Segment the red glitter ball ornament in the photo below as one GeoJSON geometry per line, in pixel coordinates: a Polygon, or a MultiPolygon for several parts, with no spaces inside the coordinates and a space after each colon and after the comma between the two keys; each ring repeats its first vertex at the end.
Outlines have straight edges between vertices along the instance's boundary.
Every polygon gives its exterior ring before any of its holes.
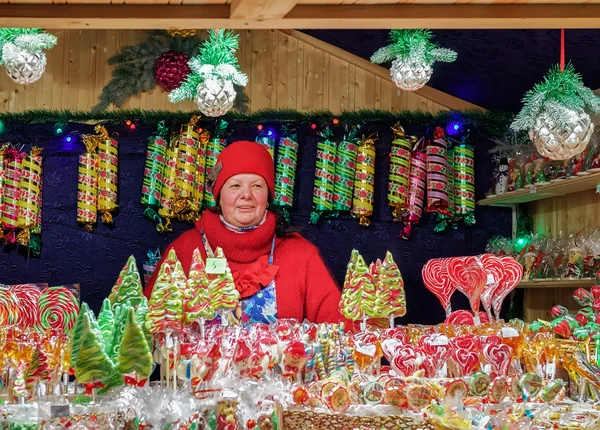
{"type": "Polygon", "coordinates": [[[154,76],[157,84],[165,90],[169,92],[179,87],[190,72],[190,69],[188,65],[189,56],[180,52],[172,51],[167,51],[158,58],[154,66],[154,76]]]}

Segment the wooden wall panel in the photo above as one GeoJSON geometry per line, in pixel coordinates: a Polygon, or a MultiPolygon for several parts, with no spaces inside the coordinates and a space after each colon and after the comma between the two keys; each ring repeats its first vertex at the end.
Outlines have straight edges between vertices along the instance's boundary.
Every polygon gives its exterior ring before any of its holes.
{"type": "MultiPolygon", "coordinates": [[[[335,113],[356,109],[367,108],[423,110],[434,113],[445,108],[457,109],[473,107],[466,102],[444,95],[439,103],[422,95],[398,90],[389,79],[385,70],[345,52],[301,33],[272,30],[240,30],[240,48],[238,55],[241,69],[248,74],[250,83],[246,91],[250,99],[250,109],[281,108],[304,110],[328,109],[335,113]]],[[[4,73],[0,73],[0,110],[16,112],[39,108],[81,110],[88,110],[96,104],[102,89],[110,79],[112,69],[106,62],[124,46],[138,43],[146,39],[147,32],[127,30],[58,30],[53,33],[60,39],[58,45],[47,53],[47,69],[41,80],[29,86],[20,86],[13,83],[4,73]]],[[[166,93],[158,88],[130,99],[123,108],[191,111],[196,107],[192,101],[175,105],[168,102],[166,93]]]]}

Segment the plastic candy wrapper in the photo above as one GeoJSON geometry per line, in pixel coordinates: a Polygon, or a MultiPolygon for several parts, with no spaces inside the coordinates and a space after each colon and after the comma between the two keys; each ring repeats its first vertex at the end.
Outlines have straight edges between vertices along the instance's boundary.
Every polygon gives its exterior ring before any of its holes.
{"type": "Polygon", "coordinates": [[[98,210],[102,215],[102,223],[112,223],[112,212],[118,207],[117,200],[118,172],[118,142],[109,136],[107,130],[99,124],[95,129],[98,146],[98,210]]]}
{"type": "Polygon", "coordinates": [[[148,146],[145,164],[141,202],[146,208],[144,211],[144,215],[157,224],[161,222],[158,210],[161,204],[161,198],[164,181],[168,128],[163,121],[160,121],[155,135],[148,138],[148,146]]]}
{"type": "Polygon", "coordinates": [[[360,130],[360,126],[354,126],[347,130],[343,139],[338,145],[336,156],[335,169],[334,192],[334,211],[348,211],[352,210],[354,181],[355,177],[357,152],[357,146],[360,139],[357,134],[360,130]]]}
{"type": "MultiPolygon", "coordinates": [[[[205,171],[206,178],[210,181],[214,181],[218,172],[213,173],[213,169],[215,168],[219,155],[225,148],[227,141],[223,134],[217,131],[216,130],[214,137],[207,142],[206,150],[205,171]]],[[[210,190],[205,189],[204,200],[204,205],[206,208],[216,206],[215,197],[210,190]]],[[[226,127],[226,122],[225,125],[221,124],[218,127],[226,127]]]]}
{"type": "Polygon", "coordinates": [[[196,182],[197,176],[197,160],[199,148],[199,135],[196,124],[199,119],[199,116],[193,116],[187,124],[181,126],[178,144],[178,149],[175,199],[173,202],[172,208],[175,214],[180,220],[194,221],[198,218],[199,205],[196,200],[197,190],[196,182]]]}
{"type": "Polygon", "coordinates": [[[157,231],[162,232],[172,232],[172,220],[175,216],[173,205],[176,196],[177,176],[177,167],[179,146],[177,134],[172,134],[168,145],[166,149],[166,153],[164,173],[163,177],[164,179],[161,197],[161,204],[158,212],[162,220],[157,226],[157,231]]]}
{"type": "Polygon", "coordinates": [[[411,171],[409,181],[409,186],[408,205],[402,216],[402,221],[405,225],[399,236],[404,239],[409,239],[412,231],[412,225],[418,223],[422,216],[425,198],[427,170],[426,163],[426,156],[420,147],[424,139],[421,139],[413,148],[411,159],[411,171]]]}
{"type": "Polygon", "coordinates": [[[422,270],[422,277],[425,287],[435,295],[446,312],[446,316],[449,316],[452,312],[450,299],[456,288],[450,279],[448,273],[448,259],[430,259],[424,266],[422,270]]]}
{"type": "MultiPolygon", "coordinates": [[[[456,198],[455,193],[455,186],[454,153],[454,149],[450,148],[448,151],[448,206],[445,212],[438,212],[437,217],[437,224],[435,228],[435,232],[442,232],[446,230],[449,224],[453,223],[455,220],[455,202],[456,198]]],[[[456,228],[456,224],[452,225],[456,228]]]]}
{"type": "MultiPolygon", "coordinates": [[[[29,246],[32,233],[36,228],[40,214],[42,198],[42,159],[40,155],[42,148],[32,147],[31,152],[23,157],[20,179],[20,189],[18,228],[22,229],[17,236],[17,242],[22,245],[29,246]]],[[[31,248],[35,255],[39,255],[39,247],[31,248]]],[[[31,244],[39,243],[39,241],[35,241],[31,244]]]]}
{"type": "Polygon", "coordinates": [[[322,139],[317,143],[317,151],[315,173],[315,178],[313,190],[313,210],[310,215],[310,222],[316,225],[320,218],[324,214],[329,214],[333,210],[334,204],[335,163],[337,155],[337,144],[331,140],[333,137],[333,132],[328,128],[319,133],[322,139]]]}
{"type": "Polygon", "coordinates": [[[113,306],[117,304],[127,304],[130,306],[136,307],[142,302],[143,296],[140,274],[137,267],[137,263],[135,257],[131,255],[122,269],[108,297],[113,306]]]}
{"type": "Polygon", "coordinates": [[[372,214],[373,210],[375,174],[375,141],[377,137],[373,135],[366,138],[362,138],[357,148],[356,169],[354,180],[354,185],[352,215],[358,218],[361,226],[369,226],[370,222],[369,218],[372,214]]]}
{"type": "Polygon", "coordinates": [[[293,204],[298,152],[297,134],[295,130],[289,130],[284,127],[279,143],[277,154],[275,186],[275,194],[273,204],[281,209],[285,219],[289,222],[289,214],[288,209],[292,208],[293,204]]]}
{"type": "Polygon", "coordinates": [[[366,316],[365,306],[366,302],[363,299],[363,294],[368,290],[374,290],[373,281],[368,267],[363,258],[355,248],[352,252],[347,268],[342,295],[340,302],[340,311],[345,318],[355,321],[362,319],[366,316]]]}
{"type": "MultiPolygon", "coordinates": [[[[211,137],[207,129],[201,131],[199,137],[198,154],[196,158],[196,175],[195,182],[196,186],[195,199],[200,210],[203,207],[204,203],[206,188],[206,159],[207,145],[211,137]]],[[[224,133],[225,130],[221,131],[221,123],[225,123],[222,127],[226,129],[226,121],[221,120],[214,133],[224,133]]]]}
{"type": "Polygon", "coordinates": [[[388,188],[388,197],[389,205],[394,208],[393,213],[394,218],[399,219],[408,202],[411,156],[412,148],[415,138],[410,138],[405,135],[404,130],[398,122],[392,128],[394,135],[391,148],[390,170],[388,188]]]}
{"type": "Polygon", "coordinates": [[[273,159],[275,159],[275,149],[276,137],[274,132],[272,128],[266,129],[261,125],[259,127],[259,131],[255,140],[258,143],[265,147],[273,159]]]}
{"type": "Polygon", "coordinates": [[[161,259],[160,249],[158,247],[155,251],[151,250],[147,250],[147,259],[143,263],[142,267],[143,273],[144,284],[147,285],[154,272],[156,269],[158,263],[161,259]]]}
{"type": "Polygon", "coordinates": [[[97,144],[96,140],[84,135],[83,140],[87,151],[79,156],[78,179],[77,221],[88,231],[92,230],[93,226],[97,221],[98,183],[98,156],[96,152],[97,144]]]}
{"type": "Polygon", "coordinates": [[[447,155],[448,149],[448,144],[445,138],[444,130],[440,127],[436,127],[434,134],[434,140],[427,145],[426,149],[427,171],[427,212],[434,212],[446,214],[449,203],[448,186],[448,159],[447,155]]]}
{"type": "Polygon", "coordinates": [[[4,154],[5,166],[5,172],[2,203],[3,209],[2,213],[3,217],[3,229],[7,231],[5,235],[5,241],[8,243],[14,243],[16,240],[16,229],[18,225],[19,211],[19,204],[21,193],[20,180],[22,169],[22,160],[26,153],[21,153],[15,148],[9,147],[4,154]]]}
{"type": "Polygon", "coordinates": [[[4,211],[3,206],[3,194],[5,193],[4,188],[6,174],[5,159],[5,153],[8,147],[8,144],[4,144],[0,146],[0,239],[2,239],[4,234],[2,228],[4,223],[3,219],[4,215],[3,216],[4,211]]]}
{"type": "Polygon", "coordinates": [[[454,183],[455,189],[455,213],[458,218],[463,219],[466,225],[471,226],[475,224],[475,168],[474,151],[472,146],[466,144],[467,137],[465,137],[461,143],[454,148],[454,161],[455,179],[454,183]]]}

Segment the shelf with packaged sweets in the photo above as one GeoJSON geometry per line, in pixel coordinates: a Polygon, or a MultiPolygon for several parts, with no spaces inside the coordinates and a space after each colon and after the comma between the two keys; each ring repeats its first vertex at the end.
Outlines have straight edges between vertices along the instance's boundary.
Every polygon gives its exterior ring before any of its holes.
{"type": "Polygon", "coordinates": [[[563,278],[559,279],[537,279],[523,280],[516,286],[521,289],[528,288],[589,288],[595,285],[593,278],[575,278],[571,279],[567,278],[563,278]]]}
{"type": "Polygon", "coordinates": [[[563,179],[556,179],[546,183],[530,185],[515,191],[509,192],[499,195],[491,195],[477,202],[478,205],[485,206],[508,207],[518,204],[551,198],[593,189],[600,183],[600,172],[595,169],[592,171],[586,171],[574,176],[569,176],[563,179]]]}

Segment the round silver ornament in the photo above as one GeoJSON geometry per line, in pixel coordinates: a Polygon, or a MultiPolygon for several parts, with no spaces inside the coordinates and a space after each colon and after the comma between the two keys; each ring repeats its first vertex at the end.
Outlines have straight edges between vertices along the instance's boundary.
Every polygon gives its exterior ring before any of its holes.
{"type": "Polygon", "coordinates": [[[30,53],[26,51],[20,51],[16,58],[7,61],[5,65],[8,76],[16,83],[25,85],[33,83],[40,79],[45,70],[47,62],[45,54],[41,52],[30,53]]]}
{"type": "Polygon", "coordinates": [[[197,86],[197,91],[196,102],[200,111],[206,116],[215,117],[221,116],[228,112],[233,106],[235,100],[236,94],[232,81],[217,77],[209,77],[197,86]]]}
{"type": "Polygon", "coordinates": [[[414,91],[423,87],[430,80],[433,70],[431,64],[426,63],[423,59],[417,58],[410,58],[404,61],[398,57],[392,63],[390,71],[391,78],[396,85],[403,90],[414,91]]]}
{"type": "Polygon", "coordinates": [[[534,127],[530,132],[530,137],[540,154],[553,160],[566,160],[584,151],[590,140],[592,134],[594,130],[594,126],[589,115],[582,110],[565,109],[565,113],[567,117],[569,125],[567,128],[562,129],[557,126],[544,110],[536,119],[534,127]]]}

